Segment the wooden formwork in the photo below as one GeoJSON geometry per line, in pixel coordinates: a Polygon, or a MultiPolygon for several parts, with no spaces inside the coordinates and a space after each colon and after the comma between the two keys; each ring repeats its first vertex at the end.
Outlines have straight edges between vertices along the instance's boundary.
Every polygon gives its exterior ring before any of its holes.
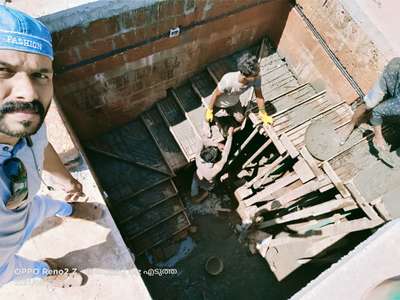
{"type": "MultiPolygon", "coordinates": [[[[240,152],[247,146],[256,135],[263,135],[265,140],[256,151],[251,154],[243,165],[243,169],[257,169],[255,176],[236,189],[235,195],[239,203],[237,210],[243,221],[251,228],[250,232],[264,232],[255,243],[259,253],[266,259],[279,280],[284,278],[302,265],[314,259],[322,259],[325,252],[349,233],[373,228],[393,218],[382,197],[366,200],[363,183],[357,176],[373,176],[373,171],[368,164],[382,164],[370,152],[372,133],[366,124],[365,130],[356,131],[348,141],[331,157],[323,161],[318,160],[310,154],[305,143],[305,136],[307,129],[313,121],[324,119],[334,124],[336,131],[339,135],[352,118],[352,111],[349,105],[339,99],[332,98],[323,91],[316,91],[300,94],[310,83],[298,83],[270,99],[273,109],[274,124],[266,126],[262,125],[252,106],[249,116],[254,128],[244,143],[234,155],[233,160],[240,156],[240,152]],[[354,170],[354,162],[366,160],[365,167],[354,170]]],[[[270,70],[261,70],[262,75],[280,70],[278,78],[292,78],[293,74],[284,60],[276,60],[276,53],[273,58],[265,61],[273,61],[275,65],[262,62],[261,66],[270,70]]],[[[400,176],[396,170],[389,174],[381,167],[383,174],[400,176]]],[[[396,134],[391,128],[385,128],[386,135],[396,134]]],[[[263,82],[270,85],[270,79],[263,82]]]]}

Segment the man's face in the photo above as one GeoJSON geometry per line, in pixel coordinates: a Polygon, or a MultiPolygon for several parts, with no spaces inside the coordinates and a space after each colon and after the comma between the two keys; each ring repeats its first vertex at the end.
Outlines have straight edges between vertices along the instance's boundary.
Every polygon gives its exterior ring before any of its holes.
{"type": "Polygon", "coordinates": [[[9,136],[16,137],[24,137],[35,133],[40,127],[43,122],[51,101],[53,94],[53,85],[52,80],[53,76],[52,63],[50,59],[41,55],[12,50],[0,50],[0,132],[9,136]]]}

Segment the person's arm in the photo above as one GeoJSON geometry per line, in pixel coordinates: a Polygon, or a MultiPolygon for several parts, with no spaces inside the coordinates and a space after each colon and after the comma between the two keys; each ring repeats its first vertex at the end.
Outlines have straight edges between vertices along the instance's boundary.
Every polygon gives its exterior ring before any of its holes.
{"type": "Polygon", "coordinates": [[[265,110],[265,102],[264,98],[262,94],[261,88],[256,88],[255,86],[255,91],[256,101],[259,111],[259,116],[264,124],[266,125],[274,123],[273,122],[273,118],[268,115],[265,110]]]}
{"type": "Polygon", "coordinates": [[[60,158],[54,149],[50,142],[45,149],[44,154],[44,160],[43,169],[52,175],[55,183],[61,185],[63,189],[67,194],[66,200],[75,200],[80,197],[84,195],[81,183],[74,178],[68,171],[65,167],[60,158]]]}
{"type": "Polygon", "coordinates": [[[233,127],[230,127],[228,132],[228,136],[227,140],[225,144],[224,151],[223,149],[221,160],[214,164],[213,169],[215,175],[219,173],[222,170],[228,159],[229,154],[231,149],[233,137],[233,127]]]}
{"type": "Polygon", "coordinates": [[[218,98],[219,97],[223,94],[223,92],[219,90],[218,85],[213,92],[211,96],[211,98],[206,109],[206,121],[208,122],[212,122],[213,120],[213,109],[218,98]]]}
{"type": "Polygon", "coordinates": [[[349,138],[354,129],[361,123],[366,112],[372,109],[382,102],[387,92],[388,92],[385,79],[382,75],[374,85],[364,97],[362,104],[358,106],[354,113],[350,122],[345,128],[340,144],[343,145],[349,138]]]}

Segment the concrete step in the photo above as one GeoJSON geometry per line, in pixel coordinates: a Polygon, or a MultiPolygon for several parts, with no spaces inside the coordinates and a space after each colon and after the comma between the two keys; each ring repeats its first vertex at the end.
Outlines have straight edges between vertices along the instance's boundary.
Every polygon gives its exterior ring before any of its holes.
{"type": "Polygon", "coordinates": [[[197,74],[190,79],[193,88],[197,95],[201,98],[206,98],[210,96],[216,87],[216,84],[214,80],[208,72],[209,71],[205,70],[197,74]]]}
{"type": "Polygon", "coordinates": [[[164,120],[168,126],[171,132],[187,160],[189,162],[195,159],[195,157],[200,141],[200,137],[193,128],[193,126],[187,118],[181,108],[172,95],[168,95],[167,97],[157,103],[156,105],[164,120]]]}
{"type": "Polygon", "coordinates": [[[117,223],[122,224],[128,222],[136,218],[150,210],[160,204],[168,200],[177,195],[178,192],[173,182],[170,178],[167,178],[164,180],[129,197],[116,202],[116,204],[118,216],[117,223]]]}
{"type": "MultiPolygon", "coordinates": [[[[181,200],[178,196],[174,196],[174,197],[162,202],[145,213],[140,215],[136,217],[134,222],[129,222],[129,220],[118,224],[123,231],[128,233],[128,238],[133,239],[160,225],[165,225],[164,222],[179,213],[184,212],[184,207],[181,200]]],[[[158,241],[154,242],[157,243],[158,241]]]]}
{"type": "Polygon", "coordinates": [[[171,93],[184,112],[186,117],[191,123],[194,129],[199,136],[203,136],[205,132],[204,126],[205,122],[205,110],[200,98],[195,92],[192,87],[191,83],[187,83],[177,88],[172,90],[171,93]]]}
{"type": "Polygon", "coordinates": [[[150,249],[156,246],[161,244],[172,236],[180,234],[186,230],[190,226],[190,222],[187,216],[183,211],[173,216],[166,220],[162,223],[146,231],[142,234],[138,236],[128,239],[127,243],[131,248],[136,249],[136,253],[141,254],[150,249]]]}
{"type": "Polygon", "coordinates": [[[187,163],[186,159],[168,128],[161,115],[157,108],[154,106],[145,112],[140,116],[146,127],[150,133],[156,144],[158,148],[161,152],[170,168],[175,171],[185,166],[187,163]]]}

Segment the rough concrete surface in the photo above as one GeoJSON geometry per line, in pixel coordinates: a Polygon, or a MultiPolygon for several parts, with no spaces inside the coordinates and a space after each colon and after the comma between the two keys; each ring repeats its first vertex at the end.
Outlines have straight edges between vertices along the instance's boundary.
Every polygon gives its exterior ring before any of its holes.
{"type": "Polygon", "coordinates": [[[335,126],[333,123],[323,120],[319,120],[311,123],[311,124],[307,129],[305,136],[305,140],[306,146],[310,153],[316,158],[322,161],[328,159],[333,156],[337,153],[340,145],[340,140],[335,130],[335,126]]]}
{"type": "Polygon", "coordinates": [[[26,12],[35,17],[39,17],[47,15],[52,14],[75,7],[93,2],[97,2],[99,0],[59,0],[55,1],[43,0],[32,0],[28,1],[24,0],[12,0],[12,2],[6,4],[9,6],[26,12]]]}
{"type": "MultiPolygon", "coordinates": [[[[0,289],[0,299],[15,300],[24,298],[45,300],[49,299],[71,299],[78,300],[99,299],[103,300],[126,299],[150,299],[148,292],[110,214],[107,209],[102,219],[97,222],[91,222],[83,220],[64,219],[57,217],[49,218],[33,233],[33,237],[24,245],[19,254],[30,259],[40,259],[48,257],[61,258],[68,264],[76,266],[88,276],[88,280],[85,286],[69,289],[63,289],[53,288],[41,280],[36,280],[15,282],[4,286],[0,289]]],[[[95,201],[105,206],[97,186],[85,164],[72,174],[83,184],[86,195],[90,197],[90,201],[95,201]]],[[[63,194],[59,192],[54,194],[54,198],[60,199],[63,194]]],[[[45,177],[47,183],[49,178],[45,177]]]]}
{"type": "Polygon", "coordinates": [[[326,300],[349,299],[356,300],[360,299],[371,289],[383,281],[392,277],[400,275],[400,251],[397,249],[400,241],[400,220],[395,220],[390,222],[380,229],[373,235],[359,245],[351,252],[337,263],[323,273],[316,279],[312,281],[292,298],[293,300],[322,299],[326,300]]]}
{"type": "MultiPolygon", "coordinates": [[[[241,223],[240,218],[233,209],[229,212],[218,212],[219,208],[227,208],[233,204],[229,198],[211,193],[209,197],[201,204],[191,205],[190,200],[186,201],[192,220],[192,225],[196,227],[196,232],[191,234],[195,246],[187,256],[169,268],[176,268],[177,274],[173,275],[153,276],[144,275],[143,279],[148,287],[153,299],[191,299],[195,300],[214,299],[268,299],[279,300],[287,299],[306,283],[327,267],[322,265],[305,268],[293,276],[279,283],[265,261],[261,256],[251,254],[246,243],[239,241],[239,235],[235,231],[236,226],[241,223]],[[208,274],[205,269],[205,263],[212,256],[218,256],[223,262],[224,267],[222,273],[215,276],[208,274]]],[[[138,267],[143,270],[155,267],[150,265],[145,257],[140,257],[137,261],[138,267]]]]}
{"type": "Polygon", "coordinates": [[[371,39],[375,42],[379,44],[379,46],[390,48],[393,50],[393,54],[399,55],[400,51],[400,39],[397,30],[400,24],[397,13],[400,7],[400,4],[398,0],[356,0],[352,1],[340,0],[344,6],[351,14],[354,20],[362,24],[366,33],[370,35],[371,39]]]}

